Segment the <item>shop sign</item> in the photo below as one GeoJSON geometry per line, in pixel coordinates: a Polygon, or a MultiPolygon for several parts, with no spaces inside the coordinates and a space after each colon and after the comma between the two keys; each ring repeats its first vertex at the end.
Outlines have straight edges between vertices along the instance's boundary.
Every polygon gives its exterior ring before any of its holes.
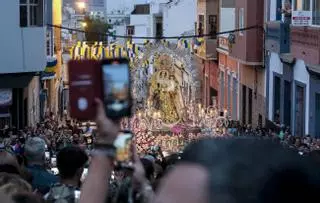
{"type": "Polygon", "coordinates": [[[297,26],[310,26],[312,23],[312,12],[310,11],[293,11],[292,14],[292,25],[297,26]]]}
{"type": "Polygon", "coordinates": [[[221,48],[225,50],[229,50],[229,45],[228,38],[223,37],[219,37],[218,40],[219,44],[219,48],[221,48]]]}

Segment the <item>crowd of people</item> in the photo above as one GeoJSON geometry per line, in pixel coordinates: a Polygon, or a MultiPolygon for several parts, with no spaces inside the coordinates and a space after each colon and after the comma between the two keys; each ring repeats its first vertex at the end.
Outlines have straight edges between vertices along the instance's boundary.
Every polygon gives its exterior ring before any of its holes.
{"type": "Polygon", "coordinates": [[[210,202],[295,202],[299,201],[306,202],[317,196],[317,192],[320,187],[320,177],[318,170],[320,139],[316,139],[309,136],[301,137],[292,136],[289,130],[283,127],[276,131],[259,128],[253,130],[250,126],[242,127],[231,127],[225,132],[225,136],[220,135],[216,138],[203,137],[188,145],[182,153],[174,153],[165,157],[160,146],[153,146],[138,155],[137,147],[133,143],[132,154],[133,165],[129,168],[115,169],[114,164],[115,151],[113,143],[120,129],[117,124],[105,117],[102,103],[97,100],[97,130],[88,123],[84,127],[78,122],[68,121],[64,122],[58,121],[51,113],[44,121],[33,128],[27,128],[20,130],[5,127],[0,137],[0,202],[17,203],[41,202],[70,203],[78,202],[83,203],[91,202],[140,203],[210,202]],[[287,147],[281,146],[280,142],[287,147]]]}
{"type": "Polygon", "coordinates": [[[312,137],[310,135],[302,136],[293,136],[291,132],[290,128],[283,125],[276,125],[276,123],[273,127],[269,128],[253,128],[249,125],[243,125],[229,128],[227,135],[228,134],[234,136],[245,136],[245,137],[249,136],[256,137],[262,139],[270,139],[280,143],[290,148],[296,149],[301,153],[308,153],[314,151],[320,150],[320,138],[312,137]]]}

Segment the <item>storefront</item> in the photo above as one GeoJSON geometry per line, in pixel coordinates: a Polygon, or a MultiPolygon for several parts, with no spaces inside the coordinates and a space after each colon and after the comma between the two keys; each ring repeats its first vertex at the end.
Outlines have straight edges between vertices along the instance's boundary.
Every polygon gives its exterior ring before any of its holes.
{"type": "Polygon", "coordinates": [[[39,113],[39,101],[38,103],[39,95],[39,78],[36,74],[31,72],[31,73],[4,74],[0,75],[1,84],[0,85],[0,89],[4,90],[2,100],[7,100],[11,97],[10,105],[2,105],[3,112],[0,125],[6,125],[13,126],[19,129],[29,125],[33,125],[40,120],[38,119],[39,113]]]}

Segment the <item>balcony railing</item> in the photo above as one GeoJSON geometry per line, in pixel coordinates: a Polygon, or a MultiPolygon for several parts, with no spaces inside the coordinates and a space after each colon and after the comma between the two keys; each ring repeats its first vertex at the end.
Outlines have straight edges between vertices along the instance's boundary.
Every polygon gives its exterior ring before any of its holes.
{"type": "Polygon", "coordinates": [[[266,41],[265,48],[271,52],[275,52],[279,54],[286,53],[290,53],[290,26],[289,24],[278,21],[267,22],[266,35],[266,41]]]}
{"type": "Polygon", "coordinates": [[[304,60],[306,64],[320,64],[320,28],[316,27],[298,27],[292,26],[291,29],[291,51],[294,57],[304,60]]]}

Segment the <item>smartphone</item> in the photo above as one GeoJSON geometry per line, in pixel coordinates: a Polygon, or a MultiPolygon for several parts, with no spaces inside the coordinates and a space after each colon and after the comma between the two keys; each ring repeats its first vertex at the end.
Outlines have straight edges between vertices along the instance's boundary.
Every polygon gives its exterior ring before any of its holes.
{"type": "Polygon", "coordinates": [[[69,81],[70,115],[71,117],[81,121],[88,120],[93,120],[96,114],[96,110],[94,100],[96,98],[102,98],[101,82],[102,82],[100,77],[101,73],[101,69],[100,62],[95,60],[71,60],[68,64],[69,81]]]}
{"type": "Polygon", "coordinates": [[[88,172],[88,168],[84,168],[82,175],[80,180],[82,181],[80,182],[83,182],[87,176],[88,172]]]}
{"type": "Polygon", "coordinates": [[[78,203],[80,200],[81,191],[77,190],[76,191],[75,189],[74,194],[75,203],[78,203]]]}
{"type": "Polygon", "coordinates": [[[46,160],[50,160],[50,152],[46,151],[45,154],[45,158],[46,160]]]}
{"type": "Polygon", "coordinates": [[[116,168],[127,168],[131,169],[133,166],[133,162],[132,145],[132,141],[133,135],[131,131],[122,131],[117,137],[115,141],[114,140],[114,145],[116,148],[116,163],[115,161],[116,168]]]}
{"type": "Polygon", "coordinates": [[[107,116],[112,119],[118,119],[124,117],[130,117],[132,112],[131,113],[132,101],[130,79],[130,72],[129,61],[126,59],[111,59],[102,61],[102,81],[103,99],[107,116]]]}
{"type": "Polygon", "coordinates": [[[51,160],[51,164],[54,168],[56,165],[56,157],[52,157],[51,160]]]}

